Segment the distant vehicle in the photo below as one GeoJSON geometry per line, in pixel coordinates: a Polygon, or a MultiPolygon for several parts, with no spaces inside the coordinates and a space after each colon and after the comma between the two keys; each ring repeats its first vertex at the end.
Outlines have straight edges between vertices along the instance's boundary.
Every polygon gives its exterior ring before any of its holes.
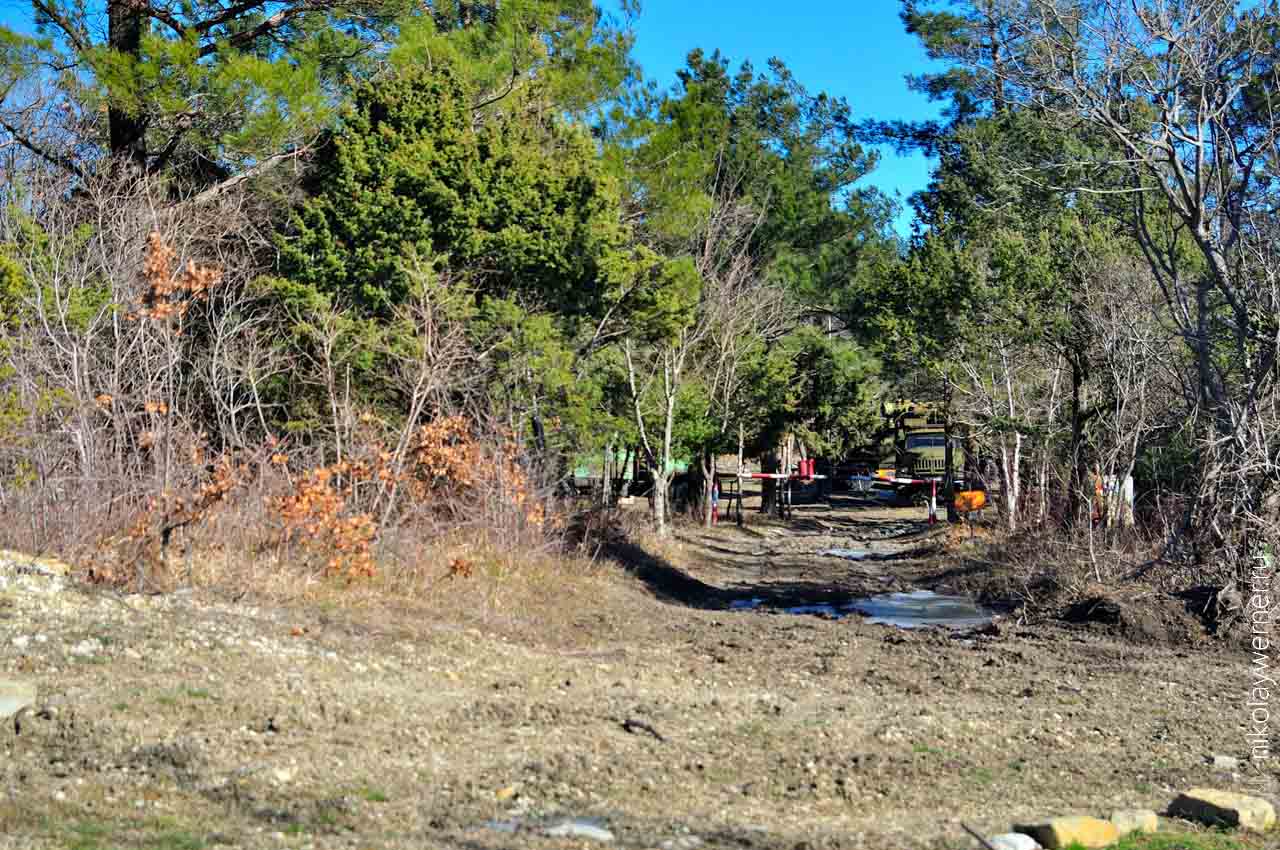
{"type": "MultiPolygon", "coordinates": [[[[870,444],[852,455],[841,471],[851,491],[871,498],[907,504],[927,498],[929,485],[865,481],[869,478],[944,482],[947,475],[947,427],[945,418],[934,405],[907,400],[885,401],[881,407],[883,423],[870,444]]],[[[965,457],[962,443],[958,435],[952,434],[951,463],[956,486],[962,484],[965,457]]]]}
{"type": "MultiPolygon", "coordinates": [[[[909,431],[906,435],[902,462],[899,466],[899,473],[914,479],[943,480],[946,476],[946,432],[944,428],[926,428],[918,430],[909,431]]],[[[952,462],[958,478],[962,477],[964,462],[963,448],[958,438],[953,437],[952,462]]]]}
{"type": "MultiPolygon", "coordinates": [[[[932,404],[901,400],[882,403],[882,413],[893,426],[895,436],[897,477],[941,481],[947,476],[947,423],[944,415],[932,404]]],[[[958,435],[952,434],[952,469],[957,481],[962,479],[965,460],[963,445],[958,435]]]]}

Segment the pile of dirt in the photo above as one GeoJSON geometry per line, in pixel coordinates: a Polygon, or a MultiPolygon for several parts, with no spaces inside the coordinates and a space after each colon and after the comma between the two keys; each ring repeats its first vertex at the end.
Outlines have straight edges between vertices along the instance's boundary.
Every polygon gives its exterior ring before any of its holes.
{"type": "Polygon", "coordinates": [[[1069,623],[1090,625],[1137,643],[1182,646],[1199,644],[1207,639],[1208,633],[1203,623],[1188,612],[1187,608],[1178,598],[1149,589],[1141,589],[1125,594],[1115,590],[1089,594],[1068,606],[1062,613],[1062,619],[1069,623]]]}
{"type": "Polygon", "coordinates": [[[1248,644],[1251,638],[1250,624],[1243,597],[1235,586],[1201,585],[1176,594],[1189,614],[1197,618],[1203,625],[1207,632],[1229,644],[1244,647],[1248,644]]]}

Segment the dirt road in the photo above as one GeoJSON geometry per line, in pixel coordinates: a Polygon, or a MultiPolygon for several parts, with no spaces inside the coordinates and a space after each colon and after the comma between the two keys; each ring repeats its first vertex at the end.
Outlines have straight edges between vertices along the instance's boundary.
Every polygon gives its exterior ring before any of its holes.
{"type": "Polygon", "coordinates": [[[1134,807],[1163,809],[1175,791],[1199,784],[1239,787],[1240,779],[1212,771],[1207,755],[1246,755],[1240,699],[1248,682],[1245,656],[1217,648],[1134,644],[1083,627],[1023,626],[1006,617],[996,634],[908,631],[864,622],[780,613],[790,605],[921,587],[948,588],[949,565],[922,534],[921,511],[844,506],[801,509],[791,523],[689,532],[660,552],[620,551],[636,565],[629,573],[609,564],[551,587],[551,600],[503,608],[489,592],[459,585],[438,607],[456,614],[427,618],[414,610],[252,606],[199,593],[122,600],[9,568],[0,591],[0,677],[33,679],[41,689],[39,713],[0,735],[0,847],[542,847],[593,846],[608,833],[621,848],[975,847],[960,829],[961,820],[994,834],[1027,817],[1134,807]],[[835,547],[875,554],[859,561],[819,554],[835,547]],[[732,607],[743,599],[762,599],[754,610],[732,607]]]}

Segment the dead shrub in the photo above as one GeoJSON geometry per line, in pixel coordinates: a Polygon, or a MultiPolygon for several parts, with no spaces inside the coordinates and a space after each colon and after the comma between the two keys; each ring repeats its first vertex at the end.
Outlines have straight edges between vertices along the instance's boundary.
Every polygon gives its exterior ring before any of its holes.
{"type": "MultiPolygon", "coordinates": [[[[175,534],[196,524],[210,521],[246,478],[250,466],[235,461],[230,455],[224,455],[206,465],[199,456],[192,457],[187,476],[188,486],[184,491],[165,490],[148,498],[137,513],[137,518],[120,538],[108,537],[101,541],[99,553],[106,556],[95,559],[87,577],[93,582],[152,589],[168,589],[175,581],[171,556],[175,534]]],[[[190,546],[184,546],[184,552],[190,556],[190,546]]]]}
{"type": "MultiPolygon", "coordinates": [[[[512,430],[475,413],[484,405],[470,402],[485,378],[464,331],[469,292],[455,281],[423,272],[416,298],[397,319],[402,342],[383,353],[391,364],[388,379],[407,402],[399,423],[361,407],[342,358],[312,341],[314,352],[281,341],[272,326],[284,320],[255,290],[256,248],[264,244],[242,199],[232,192],[213,205],[175,205],[164,187],[90,180],[74,193],[52,178],[31,184],[35,221],[25,211],[0,210],[0,252],[18,283],[3,292],[13,302],[0,350],[0,545],[35,553],[57,552],[79,564],[93,581],[129,589],[159,591],[194,582],[230,592],[291,593],[319,586],[383,588],[412,593],[507,580],[529,563],[556,563],[566,521],[552,491],[512,430]],[[262,399],[266,382],[286,376],[294,383],[315,389],[325,421],[296,440],[277,441],[270,431],[278,417],[262,399]]],[[[347,327],[334,312],[335,334],[347,327]]]]}
{"type": "Polygon", "coordinates": [[[1071,604],[1107,589],[1138,588],[1172,590],[1160,578],[1154,568],[1161,550],[1161,540],[1135,531],[1124,537],[1110,536],[1105,546],[1100,538],[1092,547],[1077,528],[1040,527],[1009,535],[992,526],[984,524],[971,539],[967,530],[953,529],[944,547],[953,563],[951,583],[985,600],[1007,604],[1019,609],[1026,620],[1060,616],[1071,604]]]}
{"type": "Polygon", "coordinates": [[[330,576],[344,575],[349,578],[371,577],[375,572],[372,553],[375,525],[371,514],[349,508],[357,484],[369,476],[368,464],[345,462],[304,470],[296,478],[292,490],[284,496],[269,500],[269,505],[281,520],[281,562],[292,562],[296,557],[298,565],[314,570],[314,562],[321,561],[323,574],[330,576]],[[290,552],[290,543],[300,543],[300,552],[290,552]]]}

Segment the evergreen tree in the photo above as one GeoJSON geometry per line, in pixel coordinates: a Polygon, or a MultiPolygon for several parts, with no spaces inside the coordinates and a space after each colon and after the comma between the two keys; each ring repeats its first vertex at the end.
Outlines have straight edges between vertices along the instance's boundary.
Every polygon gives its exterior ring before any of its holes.
{"type": "Polygon", "coordinates": [[[475,95],[452,69],[416,67],[358,85],[340,129],[323,148],[304,186],[309,196],[295,214],[290,231],[280,239],[281,272],[292,281],[333,296],[369,315],[384,315],[405,298],[408,284],[403,259],[411,252],[441,261],[470,280],[480,295],[515,297],[563,316],[585,318],[600,313],[626,243],[619,221],[617,188],[600,163],[589,136],[552,115],[532,119],[502,114],[479,120],[474,110],[475,95]]]}

